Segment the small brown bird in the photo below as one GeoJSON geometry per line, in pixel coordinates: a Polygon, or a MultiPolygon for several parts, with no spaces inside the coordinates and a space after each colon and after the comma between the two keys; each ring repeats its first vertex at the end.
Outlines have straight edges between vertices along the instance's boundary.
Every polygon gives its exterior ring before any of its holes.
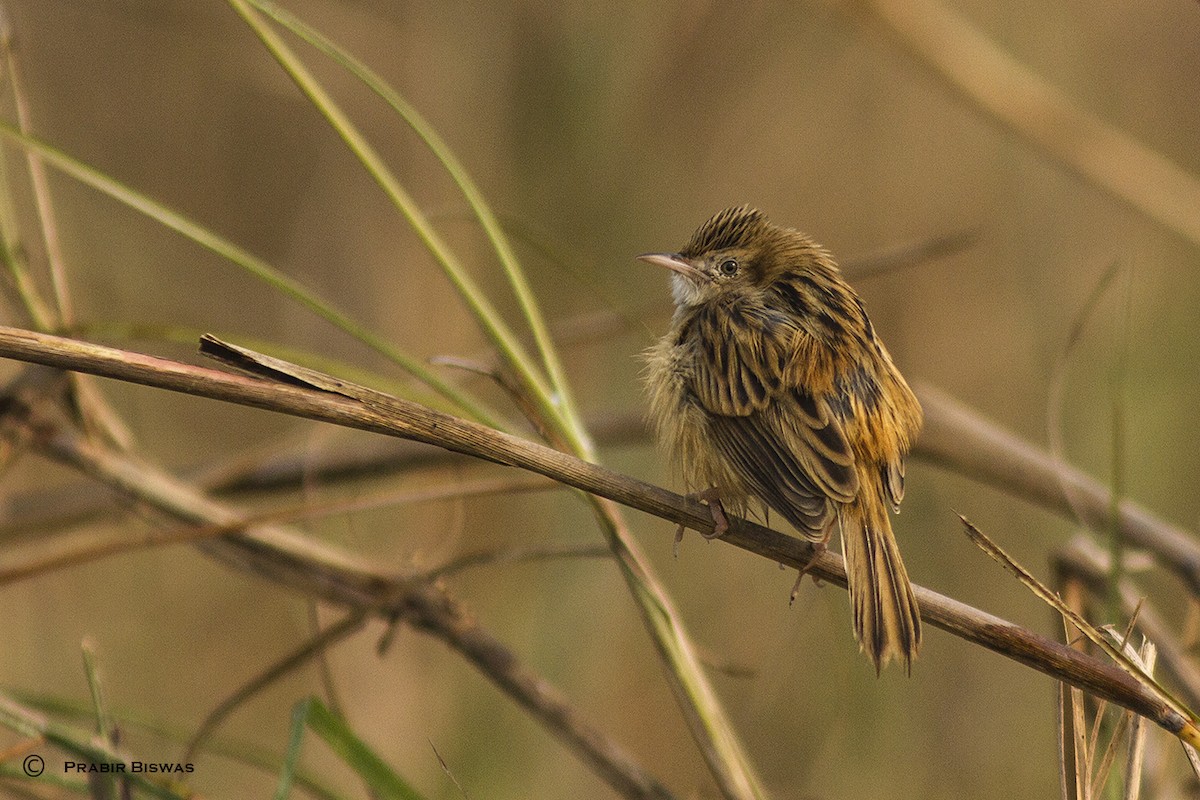
{"type": "Polygon", "coordinates": [[[670,269],[676,310],[669,333],[646,354],[650,412],[661,440],[682,463],[688,487],[710,502],[718,537],[727,527],[721,502],[743,513],[751,496],[780,514],[810,541],[827,542],[835,522],[840,526],[856,638],[878,670],[894,656],[909,666],[919,650],[921,631],[918,607],[892,531],[887,507],[898,510],[904,491],[904,458],[922,424],[921,407],[875,332],[858,296],[844,280],[832,256],[803,233],[771,224],[759,210],[745,206],[723,210],[702,225],[679,253],[641,255],[640,260],[670,269]]]}

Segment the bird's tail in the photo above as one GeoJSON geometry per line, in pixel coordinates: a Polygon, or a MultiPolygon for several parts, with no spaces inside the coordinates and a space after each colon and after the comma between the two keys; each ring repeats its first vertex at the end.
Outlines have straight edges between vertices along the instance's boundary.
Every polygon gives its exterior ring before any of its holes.
{"type": "Polygon", "coordinates": [[[872,497],[864,490],[853,503],[843,508],[840,515],[843,553],[846,562],[854,630],[861,649],[866,652],[879,672],[892,657],[902,660],[907,671],[920,646],[921,626],[918,606],[891,527],[887,506],[881,497],[872,497]]]}

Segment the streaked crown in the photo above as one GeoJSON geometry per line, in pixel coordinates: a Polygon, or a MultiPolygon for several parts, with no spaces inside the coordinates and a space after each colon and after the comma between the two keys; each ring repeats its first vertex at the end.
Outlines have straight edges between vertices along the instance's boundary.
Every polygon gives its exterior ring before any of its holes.
{"type": "Polygon", "coordinates": [[[748,248],[763,241],[774,226],[768,221],[761,211],[748,205],[744,205],[726,209],[716,214],[697,229],[679,254],[686,258],[693,259],[714,251],[741,248],[748,248]]]}

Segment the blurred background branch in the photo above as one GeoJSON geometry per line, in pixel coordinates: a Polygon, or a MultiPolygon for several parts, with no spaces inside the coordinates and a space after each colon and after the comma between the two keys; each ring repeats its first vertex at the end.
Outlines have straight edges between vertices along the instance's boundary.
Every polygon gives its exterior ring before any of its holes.
{"type": "MultiPolygon", "coordinates": [[[[671,794],[631,759],[620,746],[581,717],[561,692],[521,663],[516,654],[478,623],[473,614],[430,579],[392,575],[317,542],[302,532],[279,524],[256,522],[233,506],[216,501],[150,464],[80,435],[54,413],[55,408],[43,398],[30,405],[20,393],[6,396],[6,423],[28,425],[33,435],[29,440],[44,455],[67,464],[124,496],[175,520],[210,528],[197,543],[201,550],[225,565],[289,587],[304,596],[332,602],[359,614],[371,613],[393,623],[402,622],[434,635],[459,653],[567,745],[625,798],[668,798],[671,794]]],[[[177,378],[195,369],[180,364],[174,373],[177,378]]]]}
{"type": "Polygon", "coordinates": [[[1031,145],[1160,224],[1200,247],[1200,179],[1129,134],[1108,123],[1067,96],[976,29],[961,16],[935,0],[871,0],[856,5],[869,13],[911,54],[960,95],[996,121],[1025,138],[1031,145]]]}

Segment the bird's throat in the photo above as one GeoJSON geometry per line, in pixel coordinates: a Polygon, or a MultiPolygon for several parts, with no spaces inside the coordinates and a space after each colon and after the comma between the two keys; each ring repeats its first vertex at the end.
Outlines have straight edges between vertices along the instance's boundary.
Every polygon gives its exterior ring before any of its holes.
{"type": "Polygon", "coordinates": [[[702,287],[693,279],[685,275],[677,273],[671,273],[671,280],[672,292],[674,303],[680,307],[691,307],[701,304],[703,297],[702,287]]]}

